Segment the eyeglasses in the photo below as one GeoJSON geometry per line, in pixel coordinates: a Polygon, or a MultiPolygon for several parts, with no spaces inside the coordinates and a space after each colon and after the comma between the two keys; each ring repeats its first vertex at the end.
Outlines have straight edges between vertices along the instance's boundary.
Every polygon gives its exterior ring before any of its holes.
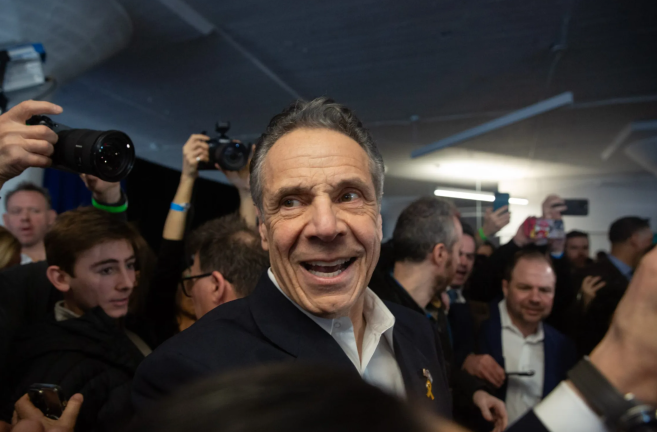
{"type": "MultiPolygon", "coordinates": [[[[182,277],[179,281],[180,286],[184,295],[191,298],[191,290],[194,286],[195,282],[190,283],[190,281],[195,281],[193,280],[211,276],[213,272],[203,274],[191,276],[182,277]]],[[[227,282],[232,283],[229,279],[224,276],[224,280],[227,282]]]]}
{"type": "Polygon", "coordinates": [[[212,275],[212,272],[204,274],[191,276],[182,277],[179,282],[181,289],[185,296],[191,297],[191,290],[195,282],[190,283],[188,282],[193,281],[196,279],[207,277],[212,275]]]}

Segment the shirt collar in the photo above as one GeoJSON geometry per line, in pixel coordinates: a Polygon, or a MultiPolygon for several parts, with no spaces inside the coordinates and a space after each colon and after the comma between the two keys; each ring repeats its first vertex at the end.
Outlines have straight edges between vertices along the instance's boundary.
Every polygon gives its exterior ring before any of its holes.
{"type": "Polygon", "coordinates": [[[64,300],[56,302],[54,310],[56,322],[65,321],[65,320],[79,318],[80,316],[64,306],[64,300]]]}
{"type": "Polygon", "coordinates": [[[612,262],[617,269],[629,280],[631,280],[633,273],[633,269],[628,265],[617,258],[611,254],[607,254],[608,259],[612,262]]]}
{"type": "MultiPolygon", "coordinates": [[[[384,336],[393,350],[393,329],[395,322],[394,316],[379,297],[368,287],[366,289],[363,314],[366,321],[366,331],[384,336]]],[[[328,333],[333,336],[338,327],[342,331],[351,330],[353,326],[349,317],[342,317],[333,319],[320,317],[314,315],[304,309],[286,295],[282,290],[273,272],[269,267],[268,272],[269,278],[279,291],[302,312],[311,319],[328,333]]]]}
{"type": "Polygon", "coordinates": [[[516,333],[526,341],[531,343],[535,343],[540,342],[544,340],[544,333],[542,321],[540,321],[538,327],[537,332],[526,337],[524,337],[522,333],[513,323],[509,315],[506,303],[506,298],[499,302],[499,309],[502,329],[508,329],[515,333],[516,333]]]}

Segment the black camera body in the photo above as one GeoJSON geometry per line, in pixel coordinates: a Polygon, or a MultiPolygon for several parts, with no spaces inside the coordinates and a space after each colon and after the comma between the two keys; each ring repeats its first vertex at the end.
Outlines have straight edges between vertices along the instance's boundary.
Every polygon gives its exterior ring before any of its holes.
{"type": "Polygon", "coordinates": [[[230,122],[217,122],[215,128],[219,136],[206,141],[209,145],[209,161],[199,163],[198,170],[208,170],[215,169],[215,164],[218,164],[223,170],[230,171],[240,171],[248,162],[250,154],[250,147],[237,140],[233,140],[226,135],[231,126],[230,122]]]}
{"type": "Polygon", "coordinates": [[[69,172],[89,174],[96,176],[105,181],[112,182],[117,182],[125,178],[133,168],[136,157],[133,141],[124,133],[116,130],[99,131],[84,129],[73,129],[55,122],[47,116],[37,115],[29,119],[25,124],[32,125],[44,125],[56,132],[59,138],[54,147],[54,152],[51,157],[52,161],[52,168],[69,172]]]}

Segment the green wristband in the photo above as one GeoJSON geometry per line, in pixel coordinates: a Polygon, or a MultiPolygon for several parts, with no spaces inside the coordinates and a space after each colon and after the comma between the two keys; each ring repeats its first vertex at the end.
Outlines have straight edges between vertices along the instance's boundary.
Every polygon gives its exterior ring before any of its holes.
{"type": "Polygon", "coordinates": [[[480,227],[478,231],[481,240],[484,241],[488,240],[488,239],[484,232],[483,227],[480,227]]]}
{"type": "Polygon", "coordinates": [[[109,213],[121,213],[126,211],[128,207],[128,203],[127,201],[121,205],[115,206],[104,205],[99,203],[92,197],[92,205],[96,208],[100,210],[105,211],[109,213]]]}

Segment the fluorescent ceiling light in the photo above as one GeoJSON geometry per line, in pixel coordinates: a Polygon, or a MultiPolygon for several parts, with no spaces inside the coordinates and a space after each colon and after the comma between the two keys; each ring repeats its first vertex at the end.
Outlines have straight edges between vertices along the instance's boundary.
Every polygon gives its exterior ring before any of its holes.
{"type": "MultiPolygon", "coordinates": [[[[435,196],[454,198],[471,200],[489,202],[495,202],[495,196],[491,193],[471,191],[464,191],[441,189],[437,189],[433,192],[435,196]]],[[[517,198],[510,198],[509,201],[510,204],[519,205],[528,205],[529,201],[527,199],[517,198]]]]}
{"type": "Polygon", "coordinates": [[[494,195],[489,194],[485,193],[475,192],[457,191],[451,190],[436,189],[433,193],[437,196],[455,198],[473,200],[479,201],[494,202],[494,195]]]}

